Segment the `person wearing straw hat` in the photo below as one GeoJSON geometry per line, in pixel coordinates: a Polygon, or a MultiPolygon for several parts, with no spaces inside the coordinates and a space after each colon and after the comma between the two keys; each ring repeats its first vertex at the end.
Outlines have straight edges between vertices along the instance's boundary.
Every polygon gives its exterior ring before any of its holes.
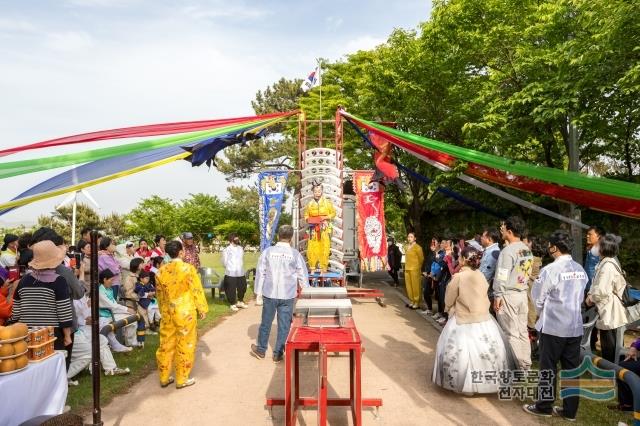
{"type": "Polygon", "coordinates": [[[72,344],[72,308],[68,284],[55,270],[63,261],[66,254],[64,248],[57,247],[52,241],[46,240],[37,243],[32,246],[33,254],[33,260],[29,263],[30,269],[20,281],[15,291],[13,309],[12,320],[24,323],[29,327],[40,327],[53,326],[57,339],[54,344],[54,349],[67,350],[72,344]]]}

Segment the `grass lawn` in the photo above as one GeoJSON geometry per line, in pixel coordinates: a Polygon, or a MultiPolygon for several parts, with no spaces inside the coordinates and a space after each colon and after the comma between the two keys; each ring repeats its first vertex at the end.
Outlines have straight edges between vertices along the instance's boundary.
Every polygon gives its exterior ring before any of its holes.
{"type": "MultiPolygon", "coordinates": [[[[155,353],[158,346],[158,335],[146,335],[145,349],[137,350],[124,354],[113,353],[117,365],[122,368],[127,367],[131,370],[131,374],[124,376],[107,376],[101,375],[101,407],[109,403],[114,397],[126,391],[143,378],[156,371],[155,353]]],[[[74,378],[79,381],[79,386],[70,386],[66,404],[71,406],[72,412],[82,415],[89,414],[92,408],[93,401],[91,376],[88,371],[84,371],[74,378]]],[[[227,303],[219,298],[212,299],[210,291],[205,290],[206,295],[209,306],[209,311],[206,318],[198,323],[199,336],[214,326],[221,318],[230,314],[227,303]]],[[[219,253],[207,254],[200,255],[203,266],[213,267],[222,277],[224,271],[219,253]]],[[[247,269],[255,267],[258,257],[258,253],[246,253],[245,258],[245,265],[247,269]]],[[[247,298],[251,298],[253,294],[250,288],[247,293],[247,298]]]]}
{"type": "MultiPolygon", "coordinates": [[[[596,401],[584,398],[580,398],[579,406],[577,416],[577,424],[598,426],[603,425],[616,425],[620,422],[631,425],[633,422],[633,413],[628,413],[609,410],[606,406],[617,404],[617,398],[609,401],[596,401]]],[[[559,417],[555,417],[544,419],[545,423],[553,425],[565,425],[569,423],[559,417]]],[[[535,402],[531,400],[515,401],[519,407],[526,403],[529,404],[535,402]]],[[[553,405],[562,406],[562,401],[559,397],[553,405]]],[[[536,359],[531,366],[534,370],[538,368],[538,363],[536,359]]],[[[523,415],[530,416],[526,414],[523,411],[523,415]]],[[[582,378],[588,378],[586,375],[582,378]]]]}

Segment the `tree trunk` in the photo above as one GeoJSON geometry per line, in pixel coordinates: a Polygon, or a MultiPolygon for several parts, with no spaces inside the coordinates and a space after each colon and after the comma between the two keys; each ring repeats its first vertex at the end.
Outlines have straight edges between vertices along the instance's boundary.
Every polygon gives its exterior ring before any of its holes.
{"type": "Polygon", "coordinates": [[[560,127],[560,132],[562,136],[564,145],[565,146],[565,150],[567,157],[569,157],[570,147],[568,124],[568,119],[566,116],[564,122],[560,127]]]}
{"type": "Polygon", "coordinates": [[[545,138],[542,138],[542,141],[544,152],[545,161],[548,167],[555,167],[552,156],[552,149],[555,142],[554,134],[553,130],[551,126],[547,126],[547,131],[549,138],[548,142],[545,138]]]}
{"type": "Polygon", "coordinates": [[[627,169],[627,173],[630,180],[633,176],[633,166],[631,156],[630,143],[632,128],[632,119],[630,114],[627,118],[627,123],[625,135],[624,150],[624,159],[625,165],[627,169]]]}

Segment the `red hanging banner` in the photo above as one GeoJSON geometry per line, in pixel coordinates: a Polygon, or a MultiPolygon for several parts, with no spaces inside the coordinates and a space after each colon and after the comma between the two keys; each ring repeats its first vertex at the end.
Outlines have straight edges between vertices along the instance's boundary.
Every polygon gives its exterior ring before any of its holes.
{"type": "Polygon", "coordinates": [[[354,172],[354,187],[356,195],[357,220],[358,224],[357,228],[361,263],[361,269],[368,272],[383,270],[386,266],[387,249],[386,240],[384,209],[384,191],[382,186],[377,182],[370,182],[374,171],[354,172]]]}

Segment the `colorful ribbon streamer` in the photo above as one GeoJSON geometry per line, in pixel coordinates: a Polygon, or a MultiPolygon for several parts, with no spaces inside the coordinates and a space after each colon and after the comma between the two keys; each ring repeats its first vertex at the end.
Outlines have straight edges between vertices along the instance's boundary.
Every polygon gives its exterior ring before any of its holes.
{"type": "Polygon", "coordinates": [[[414,155],[420,155],[450,167],[457,160],[467,161],[469,165],[466,174],[494,182],[504,186],[553,197],[560,200],[577,204],[601,211],[640,219],[640,185],[612,179],[583,175],[578,173],[527,164],[495,156],[440,142],[403,132],[355,117],[342,111],[343,116],[349,118],[363,127],[390,140],[397,146],[414,155]]]}
{"type": "Polygon", "coordinates": [[[106,130],[80,134],[48,140],[26,145],[0,150],[0,156],[8,155],[19,152],[41,148],[105,140],[125,138],[153,136],[178,133],[184,133],[210,129],[253,121],[266,120],[296,114],[297,110],[288,112],[267,114],[263,115],[223,119],[168,123],[137,126],[106,130]]]}
{"type": "Polygon", "coordinates": [[[215,143],[221,138],[231,137],[240,133],[246,133],[257,132],[276,123],[297,112],[290,112],[282,114],[275,118],[267,120],[251,121],[241,126],[237,125],[226,127],[228,133],[219,134],[223,129],[218,129],[213,132],[200,132],[198,139],[188,135],[189,144],[183,139],[176,145],[135,152],[127,155],[113,156],[90,162],[52,177],[22,193],[10,201],[0,205],[0,216],[17,207],[44,199],[71,192],[163,165],[181,159],[187,159],[194,154],[184,151],[184,147],[203,146],[209,143],[215,143]]]}

